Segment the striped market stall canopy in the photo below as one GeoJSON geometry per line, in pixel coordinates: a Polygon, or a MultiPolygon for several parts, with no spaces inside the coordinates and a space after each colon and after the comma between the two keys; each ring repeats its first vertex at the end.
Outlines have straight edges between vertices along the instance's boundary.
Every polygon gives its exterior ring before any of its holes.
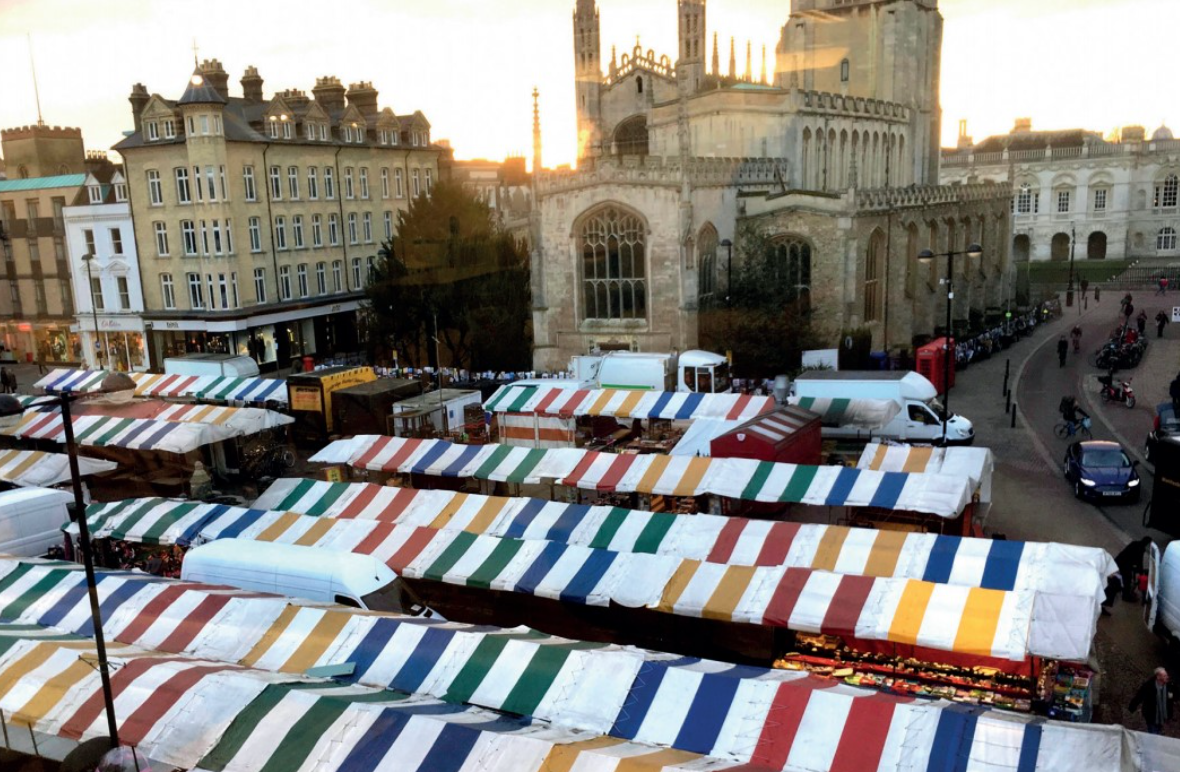
{"type": "Polygon", "coordinates": [[[544,480],[582,489],[680,496],[713,495],[742,500],[829,506],[867,507],[930,514],[949,519],[957,518],[971,501],[971,489],[967,479],[947,475],[868,471],[834,466],[807,466],[733,458],[701,458],[684,456],[615,454],[575,449],[533,449],[496,445],[463,445],[441,440],[410,439],[367,435],[333,442],[310,459],[314,462],[345,463],[368,470],[536,484],[544,480]]]}
{"type": "Polygon", "coordinates": [[[583,416],[605,416],[623,419],[645,419],[693,420],[702,418],[745,421],[774,410],[776,405],[774,398],[734,394],[708,394],[646,391],[619,389],[578,389],[544,386],[521,386],[507,385],[499,388],[485,404],[485,410],[494,413],[512,413],[565,418],[575,418],[583,416]]]}
{"type": "Polygon", "coordinates": [[[658,554],[731,565],[785,566],[859,575],[914,578],[933,582],[1005,590],[1032,590],[1049,593],[1075,595],[1088,604],[1101,597],[1107,577],[1118,569],[1104,549],[1057,543],[1009,541],[709,515],[676,515],[602,506],[576,505],[530,498],[495,497],[436,490],[407,489],[364,483],[337,483],[295,478],[279,479],[253,504],[254,508],[344,519],[372,520],[520,539],[550,541],[627,552],[658,554]]]}
{"type": "MultiPolygon", "coordinates": [[[[287,403],[286,382],[278,379],[242,378],[223,376],[190,376],[129,373],[136,384],[135,396],[174,397],[235,402],[258,402],[273,401],[287,403]]],[[[108,372],[99,370],[54,369],[34,385],[48,392],[97,392],[108,372]]]]}
{"type": "MultiPolygon", "coordinates": [[[[1118,728],[1054,723],[977,707],[891,696],[805,675],[553,638],[523,629],[500,630],[330,607],[294,605],[281,598],[105,570],[99,576],[121,738],[165,764],[214,772],[311,769],[365,772],[387,769],[433,772],[468,770],[650,772],[661,770],[782,770],[786,772],[944,772],[949,769],[1025,772],[1072,772],[1081,753],[1095,772],[1138,770],[1137,735],[1118,728]],[[335,684],[301,675],[310,667],[353,662],[354,674],[335,684]]],[[[0,706],[9,722],[70,739],[88,739],[105,732],[99,676],[91,664],[89,611],[80,567],[66,563],[0,560],[0,659],[0,706]]]]}
{"type": "Polygon", "coordinates": [[[971,480],[973,489],[978,490],[981,502],[991,502],[991,488],[994,469],[994,456],[988,448],[960,447],[939,448],[905,445],[890,445],[879,443],[870,443],[865,447],[856,468],[891,472],[936,473],[960,476],[971,480]]]}
{"type": "MultiPolygon", "coordinates": [[[[69,457],[65,454],[22,450],[0,450],[0,481],[24,487],[46,487],[70,481],[69,457]]],[[[83,477],[112,471],[117,468],[117,464],[110,461],[80,457],[78,461],[80,473],[83,477]]]]}
{"type": "Polygon", "coordinates": [[[897,402],[886,400],[856,400],[835,398],[789,397],[788,404],[808,410],[819,415],[824,424],[840,426],[857,426],[867,429],[877,429],[887,424],[902,410],[897,402]]]}
{"type": "MultiPolygon", "coordinates": [[[[206,445],[222,441],[239,435],[235,430],[223,426],[195,423],[177,423],[165,421],[89,415],[73,417],[72,423],[76,441],[82,445],[100,447],[116,447],[149,451],[163,451],[180,454],[188,453],[206,445]]],[[[61,414],[56,412],[41,412],[35,409],[27,411],[16,426],[0,429],[0,434],[26,439],[48,440],[65,443],[64,424],[61,414]]]]}
{"type": "MultiPolygon", "coordinates": [[[[207,514],[203,520],[187,520],[203,505],[145,498],[92,507],[87,516],[94,535],[144,541],[181,528],[189,544],[224,538],[245,538],[374,555],[403,576],[481,589],[500,590],[594,606],[620,605],[685,616],[921,646],[969,655],[1020,661],[1031,655],[1074,661],[1087,660],[1096,626],[1101,593],[1093,576],[1088,588],[1061,595],[1026,590],[1008,591],[902,577],[861,576],[786,566],[741,566],[645,553],[625,553],[592,547],[367,520],[323,518],[284,512],[226,507],[207,514]]],[[[941,578],[954,563],[938,555],[928,569],[941,578]]]]}

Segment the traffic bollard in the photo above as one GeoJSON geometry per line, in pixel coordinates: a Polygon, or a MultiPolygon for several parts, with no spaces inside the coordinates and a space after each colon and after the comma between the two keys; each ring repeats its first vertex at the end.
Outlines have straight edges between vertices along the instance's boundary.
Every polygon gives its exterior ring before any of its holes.
{"type": "Polygon", "coordinates": [[[1006,390],[1005,395],[1006,400],[1005,411],[1006,414],[1010,413],[1011,409],[1011,394],[1010,390],[1006,390]]]}
{"type": "Polygon", "coordinates": [[[1010,366],[1010,359],[1006,359],[1003,390],[1006,395],[1009,390],[1008,387],[1009,382],[1010,366]]]}
{"type": "Polygon", "coordinates": [[[1016,422],[1017,407],[1016,403],[1012,403],[1011,418],[1010,428],[1015,428],[1016,422]]]}

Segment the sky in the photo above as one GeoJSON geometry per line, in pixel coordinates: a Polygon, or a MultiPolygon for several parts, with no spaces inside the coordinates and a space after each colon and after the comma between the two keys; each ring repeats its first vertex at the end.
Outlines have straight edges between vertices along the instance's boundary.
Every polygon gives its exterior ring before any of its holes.
{"type": "MultiPolygon", "coordinates": [[[[151,92],[178,99],[193,69],[194,39],[200,59],[218,57],[230,75],[231,94],[240,95],[239,79],[248,64],[259,68],[267,95],[289,87],[310,91],[317,76],[337,75],[344,84],[367,79],[380,91],[380,105],[401,114],[422,110],[432,124],[433,139],[450,139],[458,158],[501,158],[512,153],[532,158],[532,87],[540,88],[545,166],[573,162],[576,149],[571,16],[575,0],[318,0],[154,0],[0,0],[0,128],[24,125],[37,121],[27,36],[31,37],[44,122],[81,127],[87,149],[105,149],[117,142],[132,123],[128,98],[132,83],[143,82],[151,92]]],[[[977,140],[1010,130],[1016,117],[1033,117],[1034,129],[1085,128],[1106,133],[1121,125],[1142,124],[1150,131],[1168,119],[1180,124],[1180,90],[1174,89],[1175,30],[1180,27],[1180,0],[940,0],[945,21],[942,77],[943,143],[953,146],[960,118],[977,140]]],[[[644,48],[676,58],[676,0],[600,0],[604,70],[614,43],[621,54],[633,48],[638,34],[644,48]]],[[[763,44],[773,73],[774,48],[789,11],[789,0],[714,0],[708,4],[708,30],[720,32],[722,67],[727,67],[730,36],[738,38],[738,67],[744,69],[746,40],[753,42],[755,75],[759,72],[763,44]]]]}

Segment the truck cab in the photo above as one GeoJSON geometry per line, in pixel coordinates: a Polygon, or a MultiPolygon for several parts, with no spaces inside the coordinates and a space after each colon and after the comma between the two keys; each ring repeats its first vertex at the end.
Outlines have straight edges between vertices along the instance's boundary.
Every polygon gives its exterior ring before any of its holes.
{"type": "Polygon", "coordinates": [[[615,351],[572,358],[570,368],[576,382],[586,388],[623,389],[701,393],[727,393],[731,391],[729,361],[723,356],[706,351],[691,350],[679,354],[615,351]]]}

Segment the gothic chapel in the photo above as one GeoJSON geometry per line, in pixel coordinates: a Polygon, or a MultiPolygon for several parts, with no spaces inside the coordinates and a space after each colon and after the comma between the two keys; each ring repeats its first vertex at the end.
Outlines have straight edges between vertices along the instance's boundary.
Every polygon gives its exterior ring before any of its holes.
{"type": "Polygon", "coordinates": [[[994,184],[937,185],[941,120],[938,94],[942,23],[936,0],[793,0],[768,72],[765,50],[757,74],[749,44],[741,72],[733,39],[724,69],[717,32],[707,34],[707,0],[677,0],[678,46],[675,58],[636,46],[620,56],[614,46],[604,73],[598,9],[594,0],[576,0],[573,21],[579,156],[577,169],[538,173],[533,260],[535,368],[563,370],[571,356],[602,347],[664,352],[698,346],[698,308],[724,292],[730,250],[740,260],[740,234],[752,228],[767,239],[789,277],[783,303],[803,303],[819,336],[834,344],[844,329],[868,327],[876,350],[908,349],[915,335],[929,334],[942,318],[946,295],[938,283],[946,264],[919,268],[915,255],[927,246],[940,253],[977,241],[985,246],[982,259],[956,261],[955,320],[965,320],[999,306],[1010,291],[1008,185],[994,184]]]}

